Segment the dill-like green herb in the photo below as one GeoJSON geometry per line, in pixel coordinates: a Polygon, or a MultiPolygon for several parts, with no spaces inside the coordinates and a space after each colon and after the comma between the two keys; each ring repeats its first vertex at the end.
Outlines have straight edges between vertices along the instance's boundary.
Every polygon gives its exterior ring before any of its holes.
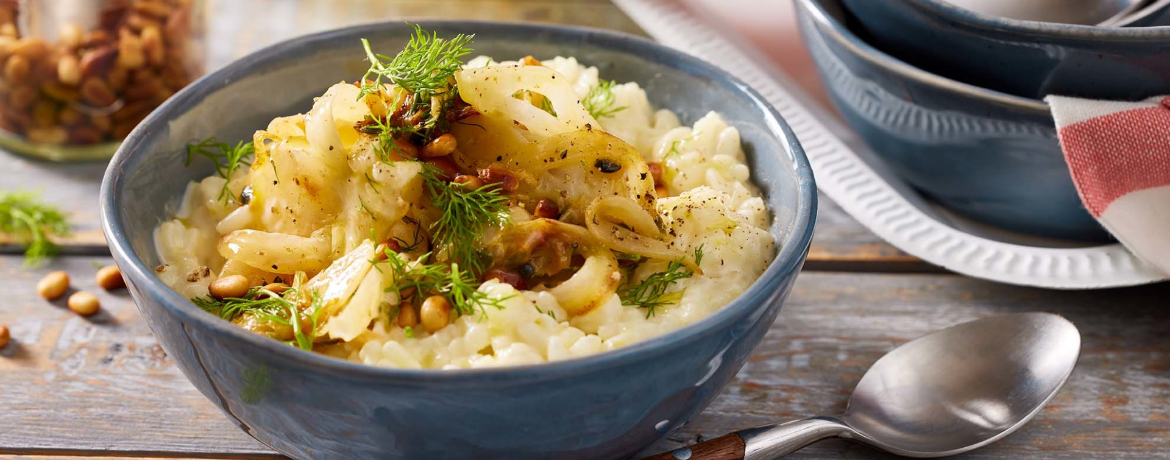
{"type": "MultiPolygon", "coordinates": [[[[283,297],[261,287],[252,287],[244,297],[228,297],[220,300],[210,296],[200,297],[189,299],[195,304],[201,308],[226,320],[231,321],[244,314],[248,313],[268,315],[281,312],[286,301],[283,297]],[[257,299],[263,293],[265,298],[257,299]]],[[[291,288],[282,295],[297,297],[297,288],[291,288]]]]}
{"type": "Polygon", "coordinates": [[[616,101],[613,89],[615,82],[611,80],[600,79],[597,86],[591,89],[581,101],[582,105],[595,119],[599,120],[605,117],[611,117],[615,114],[627,108],[626,106],[613,107],[616,101]]]}
{"type": "Polygon", "coordinates": [[[49,239],[50,236],[66,236],[70,234],[71,226],[64,213],[54,207],[40,202],[38,193],[27,191],[12,191],[8,192],[0,192],[0,233],[5,234],[26,245],[24,267],[29,268],[39,266],[58,253],[58,246],[49,239]]]}
{"type": "Polygon", "coordinates": [[[310,293],[310,305],[307,309],[301,310],[303,276],[297,276],[294,285],[280,295],[262,287],[252,287],[243,298],[228,297],[221,300],[208,296],[189,299],[197,306],[230,322],[243,314],[255,314],[259,320],[283,325],[292,329],[294,334],[294,340],[289,343],[305,350],[311,350],[319,323],[319,314],[324,301],[314,292],[310,293]],[[307,331],[301,326],[302,319],[309,319],[310,327],[307,331]]]}
{"type": "Polygon", "coordinates": [[[475,314],[477,307],[481,313],[486,313],[485,308],[489,306],[500,309],[504,307],[503,302],[511,297],[495,298],[478,290],[479,285],[474,274],[455,263],[447,264],[435,264],[422,262],[430,257],[430,253],[420,256],[417,262],[410,262],[399,256],[398,252],[386,248],[386,259],[374,262],[376,269],[383,265],[388,265],[395,280],[395,284],[387,288],[387,292],[394,292],[400,296],[402,302],[409,302],[419,306],[429,295],[440,295],[448,301],[459,315],[475,314]]]}
{"type": "MultiPolygon", "coordinates": [[[[190,165],[195,155],[204,156],[212,161],[216,169],[217,174],[225,179],[229,179],[236,170],[242,165],[249,165],[255,151],[253,143],[240,141],[234,147],[229,144],[217,141],[215,137],[210,137],[202,141],[187,146],[186,166],[190,165]]],[[[226,181],[217,199],[223,200],[238,201],[238,197],[234,196],[230,191],[226,181]]]]}
{"type": "MultiPolygon", "coordinates": [[[[680,280],[692,277],[694,272],[684,266],[682,258],[670,262],[666,270],[652,274],[637,284],[622,286],[618,291],[622,304],[647,309],[647,317],[653,316],[657,307],[664,306],[676,303],[681,299],[683,291],[667,293],[667,289],[680,280]]],[[[696,265],[700,264],[703,256],[703,249],[701,245],[694,251],[693,258],[696,265]]]]}
{"type": "Polygon", "coordinates": [[[508,221],[507,205],[508,199],[498,184],[488,184],[476,189],[443,180],[441,169],[422,162],[423,168],[420,173],[433,204],[440,212],[440,218],[431,225],[432,242],[435,249],[445,251],[450,260],[468,268],[475,276],[483,272],[485,262],[481,251],[476,247],[475,242],[489,226],[500,225],[508,221]]]}
{"type": "Polygon", "coordinates": [[[469,46],[474,36],[460,34],[450,39],[438,38],[437,33],[424,31],[417,25],[411,24],[414,30],[414,35],[403,50],[392,58],[388,56],[374,53],[367,39],[361,39],[370,67],[363,77],[361,96],[381,90],[383,77],[391,83],[416,95],[416,99],[426,99],[447,89],[454,74],[462,69],[463,63],[460,59],[472,52],[469,46]]]}
{"type": "Polygon", "coordinates": [[[454,74],[462,69],[463,63],[461,59],[472,52],[470,46],[473,36],[460,34],[450,39],[439,38],[436,33],[422,30],[419,26],[411,24],[414,34],[404,49],[392,58],[372,51],[368,40],[362,38],[362,45],[370,65],[361,82],[360,98],[383,91],[386,81],[403,91],[395,92],[394,110],[386,111],[391,114],[403,104],[406,92],[410,94],[410,106],[401,120],[421,120],[402,123],[372,116],[374,124],[367,127],[368,133],[378,133],[378,156],[384,162],[389,162],[390,153],[397,150],[394,139],[416,136],[423,142],[430,140],[436,130],[444,131],[448,125],[445,114],[456,101],[458,92],[454,84],[454,74]]]}
{"type": "MultiPolygon", "coordinates": [[[[424,139],[428,138],[433,130],[434,126],[425,126],[421,129],[415,126],[400,126],[392,125],[389,119],[371,115],[369,117],[371,123],[362,129],[364,133],[375,135],[374,152],[379,161],[386,164],[392,164],[395,157],[404,157],[396,141],[397,138],[408,138],[415,136],[424,139]]],[[[389,106],[396,106],[402,103],[400,98],[389,106]]],[[[387,106],[387,112],[391,111],[387,106]]]]}
{"type": "Polygon", "coordinates": [[[557,114],[552,105],[551,99],[538,93],[525,90],[517,90],[511,97],[529,102],[543,111],[555,117],[557,114]]]}
{"type": "Polygon", "coordinates": [[[701,133],[695,130],[692,134],[686,137],[672,141],[669,148],[665,154],[663,155],[663,159],[669,158],[673,156],[678,155],[681,153],[678,149],[681,143],[685,141],[691,141],[696,140],[701,133]]]}
{"type": "Polygon", "coordinates": [[[551,99],[547,98],[548,97],[543,97],[541,101],[540,109],[553,116],[557,116],[557,114],[553,106],[552,107],[551,99]]]}
{"type": "Polygon", "coordinates": [[[548,315],[550,317],[555,320],[557,319],[554,311],[552,310],[547,310],[547,311],[542,309],[537,305],[533,304],[534,307],[539,313],[548,315]]]}
{"type": "Polygon", "coordinates": [[[413,328],[409,326],[408,326],[404,328],[404,333],[407,338],[414,338],[414,335],[413,328]]]}
{"type": "Polygon", "coordinates": [[[405,240],[396,236],[392,239],[401,246],[399,252],[413,252],[426,240],[421,234],[421,224],[413,218],[408,216],[403,216],[402,219],[403,222],[414,227],[412,239],[409,243],[405,240]]]}
{"type": "Polygon", "coordinates": [[[291,327],[294,333],[294,340],[288,343],[310,352],[319,326],[319,319],[323,305],[323,299],[314,291],[311,295],[310,305],[307,309],[307,314],[298,308],[299,297],[296,302],[287,301],[282,304],[288,311],[288,317],[276,313],[262,318],[265,320],[291,327]],[[307,331],[303,329],[300,319],[302,315],[310,319],[310,327],[307,331]]]}

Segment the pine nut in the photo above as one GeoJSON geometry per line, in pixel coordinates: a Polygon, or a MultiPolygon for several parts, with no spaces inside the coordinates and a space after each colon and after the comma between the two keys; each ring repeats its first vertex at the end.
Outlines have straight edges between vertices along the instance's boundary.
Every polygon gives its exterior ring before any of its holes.
{"type": "Polygon", "coordinates": [[[72,49],[77,47],[81,44],[84,34],[81,28],[76,24],[71,23],[69,24],[63,25],[59,33],[59,41],[64,47],[72,49]]]}
{"type": "Polygon", "coordinates": [[[451,307],[447,300],[440,296],[429,296],[423,303],[420,312],[420,319],[422,324],[427,331],[433,333],[447,326],[450,318],[451,307]]]}
{"type": "Polygon", "coordinates": [[[404,328],[408,327],[412,327],[418,324],[418,316],[414,306],[408,303],[400,303],[397,319],[397,325],[404,328]]]}
{"type": "Polygon", "coordinates": [[[116,101],[116,96],[112,90],[105,82],[98,78],[90,78],[85,80],[81,86],[81,97],[88,103],[95,107],[106,107],[112,104],[116,101]]]}
{"type": "Polygon", "coordinates": [[[108,291],[124,288],[126,284],[118,267],[114,265],[109,265],[100,268],[95,275],[95,279],[98,286],[102,289],[108,291]]]}
{"type": "Polygon", "coordinates": [[[560,212],[558,205],[550,199],[540,199],[534,209],[533,216],[540,218],[544,218],[555,219],[559,216],[560,212]]]}
{"type": "Polygon", "coordinates": [[[161,31],[158,27],[152,25],[144,28],[141,33],[141,40],[143,49],[150,65],[157,67],[164,63],[165,55],[165,48],[161,31]]]}
{"type": "Polygon", "coordinates": [[[14,53],[6,62],[4,70],[4,76],[11,82],[22,82],[31,75],[32,67],[30,62],[24,57],[14,53]]]}
{"type": "Polygon", "coordinates": [[[70,296],[67,303],[69,309],[79,315],[84,316],[91,316],[97,313],[100,309],[100,303],[98,299],[94,294],[84,291],[78,291],[70,296]]]}
{"type": "Polygon", "coordinates": [[[209,286],[209,294],[213,297],[220,300],[227,298],[241,298],[246,295],[251,286],[247,278],[242,275],[231,275],[214,280],[209,286]]]}
{"type": "Polygon", "coordinates": [[[60,82],[69,85],[76,85],[80,83],[82,76],[81,66],[77,58],[70,53],[61,57],[57,66],[57,77],[60,82]]]}
{"type": "Polygon", "coordinates": [[[118,48],[119,52],[117,60],[118,65],[127,69],[136,69],[144,65],[146,59],[140,38],[127,30],[123,30],[120,36],[118,48]]]}
{"type": "Polygon", "coordinates": [[[428,143],[423,150],[421,155],[425,158],[429,158],[445,156],[451,154],[457,148],[457,141],[455,137],[449,133],[447,133],[437,137],[428,143]]]}

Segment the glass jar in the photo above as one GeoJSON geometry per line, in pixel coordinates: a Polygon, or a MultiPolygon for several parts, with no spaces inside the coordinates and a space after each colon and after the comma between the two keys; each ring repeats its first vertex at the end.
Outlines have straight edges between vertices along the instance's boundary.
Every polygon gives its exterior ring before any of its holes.
{"type": "Polygon", "coordinates": [[[202,0],[0,0],[0,146],[15,152],[56,161],[109,159],[119,143],[148,113],[204,71],[204,13],[202,0]]]}

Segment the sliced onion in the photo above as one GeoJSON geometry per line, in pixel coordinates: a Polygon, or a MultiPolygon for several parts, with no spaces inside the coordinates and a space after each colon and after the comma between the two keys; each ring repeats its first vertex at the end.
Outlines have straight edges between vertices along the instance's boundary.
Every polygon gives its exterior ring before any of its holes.
{"type": "Polygon", "coordinates": [[[378,316],[383,292],[384,274],[377,270],[367,270],[361,282],[346,303],[335,315],[323,317],[323,326],[319,329],[318,336],[326,336],[333,339],[338,339],[348,342],[367,330],[371,322],[378,316]]]}
{"type": "Polygon", "coordinates": [[[314,293],[320,297],[324,315],[332,315],[343,308],[357,289],[359,284],[371,268],[375,247],[373,241],[365,240],[355,249],[334,261],[325,269],[308,281],[304,286],[305,292],[314,293]]]}
{"type": "Polygon", "coordinates": [[[281,233],[272,233],[255,230],[237,230],[220,238],[217,247],[218,253],[226,259],[238,261],[257,269],[277,273],[291,273],[299,271],[316,272],[329,265],[331,245],[327,232],[317,231],[309,237],[304,237],[281,233]]]}
{"type": "Polygon", "coordinates": [[[600,126],[582,105],[569,79],[550,68],[539,66],[491,66],[482,68],[466,69],[455,74],[461,97],[486,117],[514,121],[522,125],[537,138],[600,126]],[[557,115],[552,115],[529,102],[511,96],[521,90],[539,93],[548,99],[557,115]]]}
{"type": "Polygon", "coordinates": [[[587,211],[586,220],[587,227],[592,235],[608,248],[614,251],[646,257],[667,260],[683,259],[684,252],[671,248],[669,244],[660,239],[661,234],[654,222],[654,218],[630,199],[621,197],[607,197],[598,199],[587,211]]]}
{"type": "Polygon", "coordinates": [[[585,314],[607,301],[616,291],[621,279],[617,259],[608,251],[599,251],[588,256],[582,268],[570,278],[549,291],[557,300],[559,305],[568,313],[573,316],[585,314]]]}

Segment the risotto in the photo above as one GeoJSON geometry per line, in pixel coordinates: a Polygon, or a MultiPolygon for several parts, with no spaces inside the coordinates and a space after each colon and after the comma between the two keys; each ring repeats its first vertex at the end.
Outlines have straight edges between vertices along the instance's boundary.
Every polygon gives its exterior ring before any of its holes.
{"type": "Polygon", "coordinates": [[[738,131],[713,110],[687,127],[670,110],[654,110],[639,83],[601,80],[597,69],[569,57],[499,62],[483,56],[468,60],[472,37],[440,38],[417,29],[413,41],[396,57],[374,54],[363,40],[371,68],[357,83],[338,82],[318,98],[307,113],[275,118],[248,143],[228,144],[209,139],[188,147],[188,161],[214,162],[217,174],[189,184],[177,210],[156,229],[155,241],[163,264],[155,271],[164,282],[202,308],[248,330],[305,349],[375,366],[445,369],[524,365],[581,357],[633,344],[701,320],[732,301],[759,277],[775,255],[769,213],[750,179],[738,131]]]}

